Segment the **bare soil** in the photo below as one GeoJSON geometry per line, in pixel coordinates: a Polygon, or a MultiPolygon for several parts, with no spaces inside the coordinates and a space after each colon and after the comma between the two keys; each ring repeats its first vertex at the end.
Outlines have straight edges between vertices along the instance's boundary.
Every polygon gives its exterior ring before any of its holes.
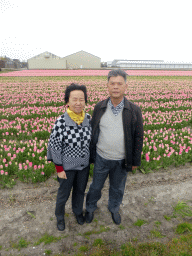
{"type": "MultiPolygon", "coordinates": [[[[169,169],[147,174],[143,174],[137,171],[136,174],[128,173],[125,193],[120,212],[121,213],[122,221],[120,226],[113,223],[110,213],[107,208],[109,181],[107,180],[102,191],[102,197],[98,203],[98,208],[95,212],[94,217],[94,221],[90,224],[78,225],[71,209],[71,196],[66,205],[66,212],[65,221],[66,229],[62,232],[58,231],[56,225],[56,218],[54,214],[58,183],[54,178],[56,178],[56,173],[44,183],[34,184],[28,184],[19,182],[11,189],[0,189],[0,255],[45,255],[46,250],[51,250],[53,255],[58,254],[67,256],[69,251],[71,255],[75,255],[79,250],[79,246],[86,245],[91,248],[95,239],[101,238],[112,248],[120,249],[120,245],[126,242],[135,241],[141,242],[158,241],[164,243],[177,236],[175,233],[176,226],[181,222],[185,221],[192,222],[192,217],[180,218],[181,217],[173,218],[169,221],[164,218],[164,215],[169,216],[173,216],[173,206],[182,200],[192,207],[192,168],[191,164],[187,164],[178,168],[170,167],[169,169]],[[45,234],[62,238],[58,241],[47,244],[42,243],[38,245],[33,245],[45,234]],[[22,238],[31,243],[28,246],[19,250],[13,247],[22,238]],[[133,225],[139,218],[148,222],[140,227],[133,225]],[[155,229],[160,232],[163,237],[159,238],[153,236],[150,231],[155,229]],[[86,236],[84,233],[92,230],[92,234],[86,236]],[[155,224],[156,221],[162,222],[158,228],[155,224]],[[103,228],[102,232],[94,235],[94,231],[99,231],[103,228]]],[[[86,193],[87,193],[91,182],[91,178],[88,183],[86,193]]]]}

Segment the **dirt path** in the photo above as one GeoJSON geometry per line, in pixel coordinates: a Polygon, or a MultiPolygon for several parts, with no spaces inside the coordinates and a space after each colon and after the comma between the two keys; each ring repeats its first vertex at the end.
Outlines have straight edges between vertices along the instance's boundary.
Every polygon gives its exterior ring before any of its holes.
{"type": "MultiPolygon", "coordinates": [[[[192,167],[189,163],[186,166],[177,168],[170,168],[166,171],[161,171],[144,175],[138,172],[134,175],[130,173],[127,179],[126,188],[123,202],[121,209],[122,222],[120,226],[115,225],[107,208],[108,196],[108,182],[107,180],[102,192],[102,197],[98,203],[98,209],[95,211],[94,220],[91,224],[78,225],[71,210],[71,197],[68,201],[66,207],[66,218],[65,216],[66,227],[65,231],[59,232],[56,227],[56,219],[54,215],[55,203],[57,192],[58,182],[53,179],[56,175],[50,178],[46,183],[36,184],[27,184],[18,182],[14,188],[0,190],[0,255],[45,255],[45,250],[51,250],[53,254],[72,252],[69,255],[73,255],[81,245],[87,245],[90,247],[95,239],[100,238],[109,243],[110,246],[119,248],[120,244],[136,239],[140,242],[151,241],[156,241],[165,242],[175,235],[174,228],[182,221],[187,220],[177,217],[167,221],[163,215],[173,216],[173,206],[179,201],[189,201],[186,203],[192,207],[192,167]],[[33,244],[46,234],[56,237],[60,237],[60,240],[45,245],[43,242],[38,245],[33,244]],[[11,247],[16,246],[21,238],[31,243],[26,247],[19,250],[11,247]],[[150,231],[155,229],[163,234],[162,238],[153,237],[150,231]],[[132,224],[139,219],[147,220],[147,223],[139,227],[132,224]],[[155,225],[155,221],[161,222],[158,228],[155,225]],[[84,233],[92,230],[92,234],[85,235],[84,233]]],[[[192,222],[192,218],[188,217],[187,221],[192,222]]],[[[91,182],[90,180],[87,187],[87,192],[91,182]]]]}

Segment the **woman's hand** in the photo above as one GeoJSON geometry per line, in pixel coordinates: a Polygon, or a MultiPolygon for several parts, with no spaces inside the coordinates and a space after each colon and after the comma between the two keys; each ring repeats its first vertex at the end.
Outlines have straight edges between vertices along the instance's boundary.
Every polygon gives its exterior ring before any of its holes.
{"type": "Polygon", "coordinates": [[[61,171],[63,172],[58,172],[57,174],[59,178],[63,179],[67,179],[67,177],[65,171],[61,171]]]}

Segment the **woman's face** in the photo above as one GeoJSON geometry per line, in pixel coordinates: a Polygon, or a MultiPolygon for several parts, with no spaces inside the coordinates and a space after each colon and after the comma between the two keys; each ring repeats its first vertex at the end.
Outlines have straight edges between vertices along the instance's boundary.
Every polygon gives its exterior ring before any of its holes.
{"type": "Polygon", "coordinates": [[[77,114],[82,113],[80,112],[84,109],[85,105],[85,96],[83,91],[81,90],[74,90],[70,92],[69,99],[68,103],[67,103],[70,109],[71,110],[77,114]]]}

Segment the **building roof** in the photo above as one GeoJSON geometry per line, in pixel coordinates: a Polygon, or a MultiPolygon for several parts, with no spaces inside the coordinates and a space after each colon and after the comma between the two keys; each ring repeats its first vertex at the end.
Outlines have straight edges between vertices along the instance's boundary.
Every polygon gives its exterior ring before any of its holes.
{"type": "Polygon", "coordinates": [[[115,63],[118,64],[122,63],[120,64],[126,63],[124,64],[128,63],[147,64],[191,64],[191,62],[166,62],[162,60],[163,61],[159,60],[122,60],[118,59],[120,60],[115,60],[114,59],[113,64],[115,63]]]}
{"type": "Polygon", "coordinates": [[[89,53],[85,51],[81,50],[82,51],[79,51],[75,53],[65,56],[64,58],[78,53],[80,52],[84,52],[89,54],[97,58],[101,59],[101,58],[89,53]]]}
{"type": "Polygon", "coordinates": [[[29,60],[42,55],[47,53],[57,57],[60,58],[62,58],[50,52],[46,51],[44,52],[39,54],[32,57],[27,60],[29,60]]]}

